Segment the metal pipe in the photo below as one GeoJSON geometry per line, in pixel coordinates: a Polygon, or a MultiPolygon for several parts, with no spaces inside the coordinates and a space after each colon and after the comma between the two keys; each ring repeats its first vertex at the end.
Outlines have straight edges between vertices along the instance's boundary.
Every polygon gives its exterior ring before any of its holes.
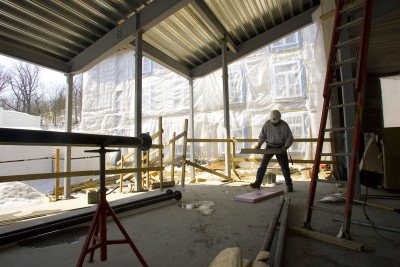
{"type": "MultiPolygon", "coordinates": [[[[43,234],[84,223],[91,221],[95,212],[96,211],[92,211],[77,215],[75,215],[70,217],[52,221],[29,227],[5,233],[0,235],[0,245],[2,245],[14,242],[31,237],[43,234]]],[[[167,190],[166,193],[122,204],[116,205],[112,207],[115,213],[125,212],[126,211],[140,208],[154,204],[164,201],[172,199],[176,199],[178,201],[181,199],[182,195],[180,191],[167,190]]]]}
{"type": "MultiPolygon", "coordinates": [[[[400,233],[400,229],[393,228],[389,227],[374,225],[367,223],[356,221],[352,220],[351,223],[352,224],[363,226],[374,228],[382,230],[390,231],[391,232],[400,233]]],[[[342,222],[344,221],[339,219],[334,218],[333,221],[342,222]]]]}
{"type": "Polygon", "coordinates": [[[280,225],[277,242],[276,249],[273,267],[278,267],[282,266],[283,255],[285,244],[287,225],[287,220],[290,202],[290,198],[286,197],[285,201],[282,215],[280,221],[280,225]]]}
{"type": "Polygon", "coordinates": [[[280,205],[274,217],[272,222],[269,226],[266,236],[261,247],[260,251],[269,251],[271,247],[274,236],[278,223],[279,219],[285,200],[286,199],[282,196],[281,195],[280,201],[280,205]]]}
{"type": "Polygon", "coordinates": [[[364,199],[368,198],[371,199],[381,199],[394,200],[398,200],[400,199],[400,195],[373,195],[370,194],[366,195],[362,195],[361,198],[364,199]]]}

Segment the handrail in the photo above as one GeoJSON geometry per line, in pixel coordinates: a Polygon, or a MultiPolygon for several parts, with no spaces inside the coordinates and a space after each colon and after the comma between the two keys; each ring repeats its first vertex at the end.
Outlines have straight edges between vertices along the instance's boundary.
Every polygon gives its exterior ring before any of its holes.
{"type": "MultiPolygon", "coordinates": [[[[258,142],[258,139],[252,138],[235,138],[227,139],[219,138],[215,139],[199,138],[189,138],[188,137],[187,142],[229,142],[227,141],[234,142],[258,142]]],[[[294,138],[293,141],[296,142],[316,142],[319,140],[316,138],[294,138]]],[[[328,139],[324,139],[325,142],[330,142],[334,141],[330,138],[328,139]]]]}
{"type": "MultiPolygon", "coordinates": [[[[57,173],[42,173],[34,174],[14,175],[0,176],[0,182],[24,181],[29,180],[48,179],[52,179],[57,177],[68,177],[91,176],[97,176],[100,174],[100,170],[88,170],[84,171],[61,172],[57,173]]],[[[105,170],[106,175],[137,172],[137,168],[128,168],[124,169],[113,169],[105,170]]],[[[159,171],[163,169],[163,167],[149,167],[147,168],[141,168],[141,170],[146,171],[159,171]]]]}
{"type": "MultiPolygon", "coordinates": [[[[174,133],[173,137],[165,144],[152,144],[151,148],[158,149],[158,150],[144,156],[143,160],[148,160],[149,166],[141,168],[142,172],[159,171],[163,171],[165,167],[171,165],[171,180],[174,180],[174,164],[180,162],[193,166],[189,163],[187,163],[185,155],[175,158],[175,151],[174,147],[178,139],[183,138],[184,143],[183,147],[185,147],[188,142],[218,143],[216,142],[230,143],[234,146],[240,142],[256,142],[259,140],[255,138],[232,138],[228,139],[222,138],[213,139],[207,138],[187,138],[187,129],[185,124],[185,129],[181,133],[177,135],[174,133]],[[163,151],[168,145],[172,145],[172,159],[168,162],[162,162],[162,157],[163,151]],[[150,160],[150,158],[158,152],[160,155],[150,160]],[[159,161],[161,166],[153,166],[159,161]]],[[[99,175],[99,170],[89,170],[85,171],[62,172],[56,173],[45,173],[21,175],[0,176],[0,182],[17,181],[44,179],[50,179],[58,177],[70,177],[99,175]]],[[[121,164],[125,162],[136,153],[134,151],[124,156],[121,155],[121,160],[118,161],[119,169],[106,170],[106,174],[121,174],[121,181],[120,185],[122,189],[123,174],[131,173],[137,171],[137,168],[126,168],[121,164]]],[[[234,152],[231,158],[232,162],[258,162],[262,160],[258,158],[238,158],[234,152]]],[[[318,138],[295,138],[293,142],[317,142],[318,138]]],[[[152,135],[152,139],[162,137],[164,130],[161,128],[156,133],[152,135]]],[[[293,162],[298,163],[313,163],[313,160],[293,159],[293,162]]],[[[332,164],[336,163],[332,160],[324,160],[320,163],[332,164]]],[[[326,142],[332,142],[333,138],[325,139],[326,142]]],[[[184,183],[184,175],[182,172],[182,186],[184,183]]],[[[162,122],[160,117],[159,126],[162,127],[162,122]]],[[[107,136],[107,138],[113,138],[113,136],[107,136]]]]}

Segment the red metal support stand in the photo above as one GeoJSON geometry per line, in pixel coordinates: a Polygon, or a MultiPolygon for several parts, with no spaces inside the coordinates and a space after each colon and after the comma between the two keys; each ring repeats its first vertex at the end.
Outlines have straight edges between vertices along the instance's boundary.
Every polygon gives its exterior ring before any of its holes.
{"type": "Polygon", "coordinates": [[[90,253],[90,258],[89,262],[93,262],[94,254],[96,249],[100,248],[100,257],[101,261],[107,260],[107,245],[120,244],[128,243],[136,255],[136,256],[143,266],[148,266],[141,254],[118,219],[116,215],[107,201],[106,197],[105,176],[105,153],[115,151],[117,150],[106,150],[103,146],[98,150],[93,150],[89,152],[98,152],[100,155],[100,199],[88,233],[78,262],[76,266],[81,267],[87,254],[90,253]],[[123,235],[125,239],[117,240],[108,240],[107,237],[106,220],[107,216],[111,216],[114,221],[123,235]]]}

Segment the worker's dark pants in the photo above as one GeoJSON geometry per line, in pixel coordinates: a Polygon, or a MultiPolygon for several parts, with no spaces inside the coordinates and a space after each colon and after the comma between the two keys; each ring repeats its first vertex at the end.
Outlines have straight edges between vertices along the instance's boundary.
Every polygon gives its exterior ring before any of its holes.
{"type": "MultiPolygon", "coordinates": [[[[275,155],[277,159],[282,171],[283,175],[284,176],[286,185],[292,185],[292,180],[290,176],[290,173],[288,156],[287,152],[283,152],[285,153],[275,154],[275,155]]],[[[264,154],[262,161],[259,168],[258,169],[255,182],[259,187],[261,184],[264,176],[268,165],[270,160],[274,155],[274,154],[264,154]]]]}

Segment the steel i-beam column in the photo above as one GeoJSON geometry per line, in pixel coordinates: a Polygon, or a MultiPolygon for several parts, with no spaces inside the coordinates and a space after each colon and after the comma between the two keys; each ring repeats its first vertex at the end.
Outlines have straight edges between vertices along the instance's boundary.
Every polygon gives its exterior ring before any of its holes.
{"type": "MultiPolygon", "coordinates": [[[[134,131],[135,136],[139,136],[142,132],[142,38],[143,32],[140,28],[136,31],[135,42],[136,51],[135,56],[135,133],[134,131]]],[[[136,175],[135,186],[134,187],[135,191],[143,191],[142,184],[141,161],[141,151],[136,147],[136,162],[137,170],[136,175]]]]}
{"type": "MultiPolygon", "coordinates": [[[[230,128],[229,105],[229,89],[228,78],[227,55],[227,48],[226,39],[222,39],[221,43],[222,55],[222,68],[223,90],[223,95],[224,117],[224,121],[226,133],[226,137],[229,141],[230,137],[230,128]]],[[[231,180],[231,159],[230,142],[226,142],[225,157],[225,173],[229,179],[227,180],[231,180]]]]}
{"type": "MultiPolygon", "coordinates": [[[[193,79],[189,79],[189,91],[190,111],[190,119],[189,117],[190,125],[190,138],[194,139],[194,98],[193,96],[194,92],[193,83],[193,79]]],[[[190,149],[190,161],[193,162],[194,162],[194,142],[191,142],[190,149]]],[[[195,179],[195,170],[193,166],[191,166],[190,169],[191,175],[191,179],[195,179]]]]}
{"type": "MultiPolygon", "coordinates": [[[[65,131],[69,133],[72,132],[72,112],[73,90],[73,74],[66,74],[68,87],[67,89],[66,98],[66,105],[65,124],[66,126],[65,131]]],[[[64,155],[64,171],[67,172],[71,172],[71,146],[66,146],[65,152],[64,155]]],[[[71,178],[69,177],[65,177],[64,180],[64,198],[66,199],[70,198],[71,190],[71,178]]]]}

